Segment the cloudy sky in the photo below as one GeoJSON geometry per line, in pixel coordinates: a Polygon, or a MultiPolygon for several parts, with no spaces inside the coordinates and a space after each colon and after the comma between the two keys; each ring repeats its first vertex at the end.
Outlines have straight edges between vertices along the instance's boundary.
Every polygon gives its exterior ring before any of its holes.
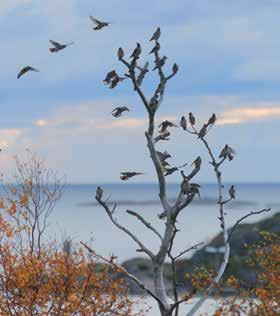
{"type": "MultiPolygon", "coordinates": [[[[147,153],[144,136],[147,123],[145,110],[127,81],[112,91],[102,84],[102,80],[110,69],[117,69],[120,73],[125,70],[117,63],[116,52],[121,45],[128,54],[134,49],[136,42],[141,42],[143,49],[143,57],[140,62],[144,64],[146,53],[152,48],[148,40],[157,26],[162,28],[162,52],[168,56],[167,72],[175,61],[181,66],[179,73],[168,86],[165,100],[158,113],[158,122],[167,117],[176,122],[183,113],[194,112],[202,124],[214,111],[219,118],[218,124],[209,135],[209,140],[218,153],[225,143],[229,143],[237,152],[236,160],[224,166],[226,181],[261,182],[279,181],[278,165],[280,156],[279,130],[280,110],[280,73],[279,0],[238,0],[234,1],[218,0],[144,0],[140,1],[122,0],[1,0],[0,5],[1,56],[0,61],[0,146],[3,150],[0,156],[1,171],[5,173],[13,167],[13,155],[24,153],[26,147],[44,157],[48,165],[66,175],[68,182],[119,182],[119,171],[128,170],[144,171],[146,175],[133,181],[152,182],[155,175],[147,153]],[[75,41],[74,45],[58,54],[49,54],[49,39],[65,42],[75,41]],[[88,18],[90,14],[113,23],[110,27],[95,33],[88,18]],[[129,106],[132,110],[119,120],[110,116],[111,109],[123,105],[129,106]],[[41,73],[31,73],[17,81],[16,76],[21,67],[31,65],[39,69],[41,73]]],[[[190,136],[184,134],[179,130],[173,130],[170,142],[161,144],[158,149],[167,149],[173,154],[172,163],[179,164],[192,161],[198,154],[204,158],[204,165],[199,180],[209,182],[215,180],[208,168],[204,148],[190,136]]],[[[155,84],[156,76],[152,73],[142,85],[148,95],[155,84]]],[[[176,181],[178,175],[170,176],[170,181],[176,181]]],[[[151,65],[153,60],[148,56],[151,65]]]]}

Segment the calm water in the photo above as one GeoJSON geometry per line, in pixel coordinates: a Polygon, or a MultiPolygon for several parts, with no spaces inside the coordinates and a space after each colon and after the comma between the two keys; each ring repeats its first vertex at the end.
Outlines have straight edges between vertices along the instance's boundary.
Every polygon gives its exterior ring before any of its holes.
{"type": "MultiPolygon", "coordinates": [[[[105,255],[116,254],[121,261],[137,256],[134,243],[127,238],[113,226],[102,208],[95,204],[94,198],[96,185],[67,185],[64,190],[64,195],[58,203],[52,216],[49,231],[52,236],[55,234],[59,237],[62,233],[70,236],[77,242],[81,240],[86,241],[93,239],[93,246],[98,253],[105,255]]],[[[105,189],[105,194],[112,202],[119,201],[116,214],[120,222],[126,225],[140,237],[153,250],[158,246],[158,240],[136,220],[125,213],[127,209],[138,211],[148,220],[153,222],[155,227],[162,231],[165,223],[156,217],[161,211],[160,205],[158,201],[158,190],[156,185],[150,184],[135,184],[123,183],[121,184],[109,184],[101,186],[105,189]]],[[[179,215],[178,226],[181,230],[175,243],[175,251],[189,246],[201,241],[207,241],[213,237],[219,232],[218,213],[216,202],[216,185],[204,184],[201,190],[201,200],[197,197],[195,202],[179,215]]],[[[232,224],[241,216],[250,211],[269,206],[273,207],[273,212],[280,211],[280,184],[236,184],[237,196],[236,202],[230,204],[227,213],[228,226],[232,224]]],[[[180,187],[174,184],[168,186],[168,195],[172,201],[180,187]]],[[[249,218],[249,222],[261,220],[267,214],[249,218]]]]}

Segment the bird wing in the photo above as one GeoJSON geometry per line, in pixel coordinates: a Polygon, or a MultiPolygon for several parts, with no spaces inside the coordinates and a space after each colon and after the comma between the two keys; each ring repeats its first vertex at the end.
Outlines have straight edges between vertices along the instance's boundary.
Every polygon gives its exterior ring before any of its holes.
{"type": "Polygon", "coordinates": [[[49,40],[51,44],[57,48],[61,47],[61,44],[52,40],[49,40]]]}
{"type": "Polygon", "coordinates": [[[98,20],[92,16],[89,17],[94,24],[98,25],[102,23],[102,22],[98,20]]]}

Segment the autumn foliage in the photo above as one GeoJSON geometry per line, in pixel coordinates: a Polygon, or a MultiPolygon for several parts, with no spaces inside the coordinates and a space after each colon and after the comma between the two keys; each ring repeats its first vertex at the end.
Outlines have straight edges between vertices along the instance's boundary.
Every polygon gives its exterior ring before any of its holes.
{"type": "Polygon", "coordinates": [[[55,203],[60,197],[63,185],[61,180],[57,179],[54,173],[44,167],[43,161],[29,151],[27,162],[22,163],[16,158],[17,171],[15,176],[16,184],[3,186],[2,195],[0,203],[0,315],[94,315],[106,315],[127,316],[132,315],[132,302],[127,298],[125,282],[115,275],[120,272],[111,267],[99,264],[92,255],[85,254],[83,250],[75,245],[67,238],[62,245],[55,241],[49,241],[46,237],[46,230],[49,217],[53,210],[55,203]]]}

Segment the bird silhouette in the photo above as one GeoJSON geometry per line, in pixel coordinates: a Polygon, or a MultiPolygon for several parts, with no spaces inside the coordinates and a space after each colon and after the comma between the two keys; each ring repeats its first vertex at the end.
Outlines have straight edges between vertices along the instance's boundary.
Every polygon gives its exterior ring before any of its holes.
{"type": "Polygon", "coordinates": [[[172,71],[174,75],[178,72],[179,68],[179,66],[175,63],[174,62],[172,69],[172,71]]]}
{"type": "Polygon", "coordinates": [[[99,185],[96,190],[96,198],[97,200],[101,200],[103,195],[103,190],[99,185]]]}
{"type": "Polygon", "coordinates": [[[207,123],[207,125],[214,125],[216,121],[216,117],[215,112],[209,119],[207,123]]]}
{"type": "Polygon", "coordinates": [[[111,70],[113,71],[108,72],[104,80],[102,81],[106,84],[109,84],[110,82],[114,77],[118,76],[115,70],[111,70]]]}
{"type": "Polygon", "coordinates": [[[196,169],[200,168],[201,166],[202,160],[200,156],[199,156],[193,161],[192,165],[194,165],[196,169]]]}
{"type": "Polygon", "coordinates": [[[178,167],[172,167],[170,168],[165,168],[165,176],[166,176],[170,175],[179,170],[178,167]]]}
{"type": "Polygon", "coordinates": [[[158,52],[160,49],[160,43],[158,42],[156,42],[156,44],[153,48],[149,53],[150,54],[158,52]]]}
{"type": "Polygon", "coordinates": [[[178,127],[177,125],[167,120],[163,121],[158,127],[160,128],[159,132],[162,133],[164,133],[167,129],[169,127],[178,127]]]}
{"type": "Polygon", "coordinates": [[[120,47],[118,50],[118,57],[120,61],[124,56],[124,50],[120,47]]]}
{"type": "Polygon", "coordinates": [[[126,111],[131,111],[125,106],[121,107],[119,107],[115,108],[112,112],[112,116],[117,118],[120,117],[121,117],[122,113],[126,111]]]}
{"type": "Polygon", "coordinates": [[[234,185],[232,185],[229,190],[228,192],[230,196],[231,199],[235,199],[236,195],[236,191],[234,185]]]}
{"type": "Polygon", "coordinates": [[[182,130],[186,130],[187,128],[187,121],[185,117],[183,116],[182,115],[180,122],[180,126],[184,129],[182,130]]]}
{"type": "Polygon", "coordinates": [[[140,73],[137,78],[136,83],[137,81],[138,86],[142,86],[141,85],[145,76],[148,71],[149,73],[148,66],[149,68],[149,64],[147,61],[142,69],[141,67],[140,73]]]}
{"type": "Polygon", "coordinates": [[[50,43],[55,47],[49,48],[49,50],[51,53],[55,53],[60,51],[64,49],[69,46],[74,44],[74,42],[73,42],[66,44],[61,44],[52,40],[48,40],[50,41],[50,43]]]}
{"type": "Polygon", "coordinates": [[[135,172],[121,172],[121,174],[120,179],[124,181],[125,181],[135,176],[139,175],[143,175],[143,173],[135,172]]]}
{"type": "Polygon", "coordinates": [[[158,156],[160,161],[164,161],[169,158],[171,158],[171,155],[166,151],[165,150],[162,154],[162,152],[156,151],[157,156],[158,156]]]}
{"type": "Polygon", "coordinates": [[[206,124],[204,124],[202,128],[200,130],[198,134],[198,138],[202,139],[202,138],[206,136],[207,132],[207,129],[208,125],[206,124]]]}
{"type": "Polygon", "coordinates": [[[158,27],[152,36],[150,40],[151,41],[156,40],[154,41],[158,41],[159,37],[160,39],[161,32],[160,27],[158,27]]]}
{"type": "Polygon", "coordinates": [[[93,29],[96,30],[100,30],[105,27],[108,26],[109,26],[110,23],[108,22],[103,22],[99,20],[98,20],[92,16],[89,17],[92,22],[96,25],[93,29]]]}
{"type": "Polygon", "coordinates": [[[22,68],[19,73],[18,72],[17,79],[18,79],[25,74],[30,71],[38,72],[40,71],[30,66],[25,66],[27,67],[22,68]]]}
{"type": "Polygon", "coordinates": [[[227,143],[224,148],[222,150],[219,156],[219,158],[226,158],[230,161],[233,160],[234,156],[236,153],[233,148],[231,148],[227,143]]]}
{"type": "Polygon", "coordinates": [[[167,59],[167,58],[168,57],[164,56],[159,60],[157,61],[155,67],[154,66],[153,71],[161,67],[163,67],[167,59]]]}
{"type": "Polygon", "coordinates": [[[193,114],[190,112],[189,115],[189,121],[192,126],[194,126],[196,124],[196,120],[193,114]]]}
{"type": "Polygon", "coordinates": [[[137,45],[130,57],[130,58],[137,59],[139,58],[142,51],[142,50],[141,46],[138,42],[137,45]]]}

